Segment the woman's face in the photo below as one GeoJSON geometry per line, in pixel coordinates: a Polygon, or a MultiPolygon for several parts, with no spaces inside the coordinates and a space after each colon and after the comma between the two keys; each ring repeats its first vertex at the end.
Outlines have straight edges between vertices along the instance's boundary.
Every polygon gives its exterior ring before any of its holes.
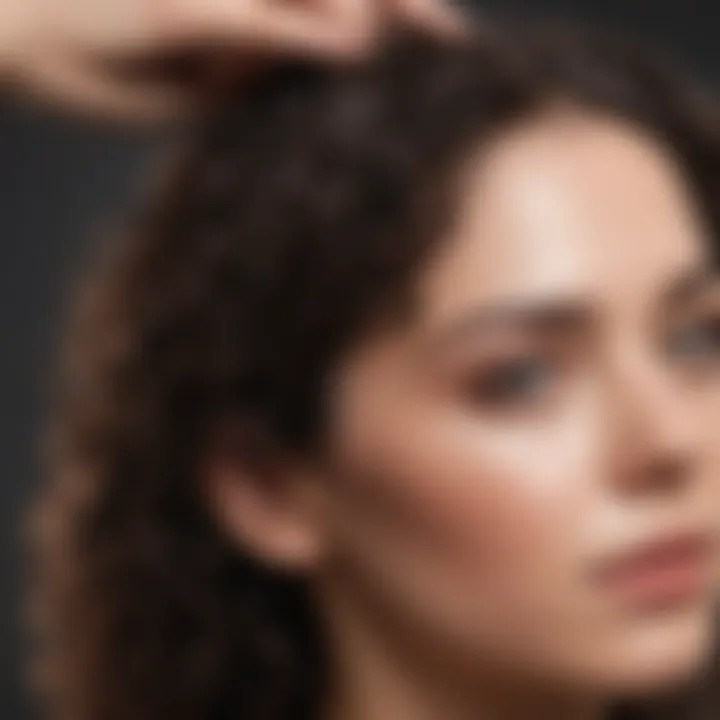
{"type": "Polygon", "coordinates": [[[452,233],[420,279],[418,311],[412,323],[363,343],[341,367],[335,405],[333,483],[327,483],[325,580],[338,604],[387,640],[409,638],[441,659],[604,692],[644,690],[694,672],[709,646],[720,508],[720,286],[710,271],[709,234],[678,169],[658,144],[622,122],[568,113],[530,122],[504,135],[469,164],[463,183],[462,208],[452,233]],[[632,564],[627,557],[668,540],[664,564],[632,564]]]}

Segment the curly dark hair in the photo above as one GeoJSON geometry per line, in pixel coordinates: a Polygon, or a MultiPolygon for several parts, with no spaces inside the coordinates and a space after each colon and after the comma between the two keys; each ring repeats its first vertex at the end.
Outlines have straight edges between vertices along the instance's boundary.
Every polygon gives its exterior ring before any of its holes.
{"type": "MultiPolygon", "coordinates": [[[[628,119],[669,145],[686,171],[716,232],[720,227],[720,117],[716,100],[646,49],[609,33],[537,27],[500,29],[454,44],[402,32],[363,63],[332,67],[297,61],[284,63],[233,92],[193,127],[161,191],[155,193],[131,234],[114,244],[81,292],[63,355],[49,444],[50,476],[37,505],[36,617],[41,634],[40,675],[49,699],[49,716],[61,720],[283,720],[315,717],[329,676],[321,626],[302,580],[281,576],[244,555],[214,524],[198,489],[198,459],[214,427],[229,419],[237,423],[239,448],[249,463],[274,450],[319,451],[323,437],[325,378],[360,335],[406,311],[412,303],[413,278],[442,236],[457,197],[458,170],[466,153],[511,125],[560,103],[628,119]]],[[[715,680],[703,677],[700,685],[661,707],[618,710],[618,716],[709,718],[720,714],[715,680]]]]}

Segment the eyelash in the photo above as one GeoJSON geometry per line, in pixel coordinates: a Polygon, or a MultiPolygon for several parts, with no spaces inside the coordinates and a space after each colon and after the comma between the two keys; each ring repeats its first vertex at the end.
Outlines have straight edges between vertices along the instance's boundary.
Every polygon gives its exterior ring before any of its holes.
{"type": "MultiPolygon", "coordinates": [[[[527,408],[537,405],[545,400],[556,390],[565,370],[562,359],[550,353],[529,352],[500,360],[473,374],[465,388],[467,396],[473,405],[499,409],[527,408]]],[[[720,313],[709,313],[680,327],[670,334],[665,343],[665,352],[678,362],[687,363],[695,369],[700,365],[703,369],[710,367],[720,369],[720,313]],[[698,345],[698,332],[701,336],[698,345]]]]}
{"type": "Polygon", "coordinates": [[[552,358],[530,354],[500,361],[471,378],[468,389],[471,403],[500,408],[509,408],[512,406],[536,403],[550,391],[559,374],[558,362],[552,358]],[[529,378],[532,386],[528,389],[527,382],[529,378]],[[541,377],[538,382],[538,371],[541,377]]]}
{"type": "Polygon", "coordinates": [[[713,312],[696,319],[672,333],[667,341],[667,352],[674,356],[679,354],[680,361],[687,361],[692,363],[720,361],[720,313],[713,312]],[[682,349],[681,344],[687,342],[687,338],[682,338],[685,333],[690,333],[691,344],[682,349]],[[696,344],[698,330],[702,334],[700,346],[696,344]]]}

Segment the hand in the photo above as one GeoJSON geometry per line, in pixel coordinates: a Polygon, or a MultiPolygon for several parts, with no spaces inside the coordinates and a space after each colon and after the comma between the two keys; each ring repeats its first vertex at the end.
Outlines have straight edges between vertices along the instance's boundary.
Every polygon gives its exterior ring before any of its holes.
{"type": "Polygon", "coordinates": [[[125,119],[144,119],[168,116],[185,110],[193,101],[187,87],[169,80],[167,75],[139,71],[165,58],[192,57],[195,68],[218,68],[218,62],[232,58],[235,71],[251,71],[257,62],[288,54],[317,56],[332,61],[352,59],[367,51],[389,15],[443,34],[462,31],[464,24],[458,11],[442,4],[445,0],[0,0],[0,69],[7,80],[28,94],[63,105],[125,119]]]}

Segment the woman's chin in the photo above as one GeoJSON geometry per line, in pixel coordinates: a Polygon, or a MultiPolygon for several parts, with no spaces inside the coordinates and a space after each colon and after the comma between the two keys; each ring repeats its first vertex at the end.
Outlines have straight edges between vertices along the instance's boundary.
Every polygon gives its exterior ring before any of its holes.
{"type": "Polygon", "coordinates": [[[692,682],[701,676],[712,655],[713,645],[713,613],[706,608],[693,608],[633,619],[628,627],[619,631],[614,651],[609,650],[605,659],[605,669],[601,683],[613,694],[629,696],[646,696],[670,691],[692,682]]]}

